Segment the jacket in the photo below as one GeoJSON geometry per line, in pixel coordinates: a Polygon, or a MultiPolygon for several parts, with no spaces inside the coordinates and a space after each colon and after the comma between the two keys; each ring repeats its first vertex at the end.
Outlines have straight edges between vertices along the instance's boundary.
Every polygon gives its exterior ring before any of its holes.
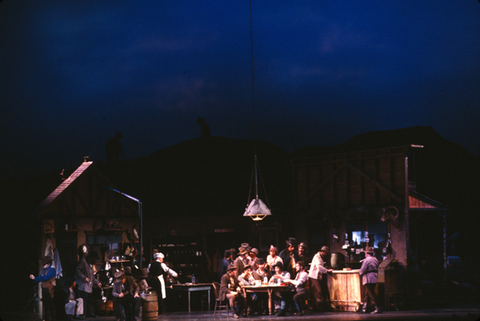
{"type": "Polygon", "coordinates": [[[323,259],[319,253],[316,253],[311,262],[309,273],[309,277],[313,279],[315,279],[322,280],[324,273],[325,275],[328,271],[329,270],[325,267],[325,263],[323,259]]]}
{"type": "Polygon", "coordinates": [[[362,284],[364,285],[368,283],[377,283],[377,276],[379,263],[376,257],[372,256],[367,256],[363,261],[359,273],[362,277],[362,284]]]}

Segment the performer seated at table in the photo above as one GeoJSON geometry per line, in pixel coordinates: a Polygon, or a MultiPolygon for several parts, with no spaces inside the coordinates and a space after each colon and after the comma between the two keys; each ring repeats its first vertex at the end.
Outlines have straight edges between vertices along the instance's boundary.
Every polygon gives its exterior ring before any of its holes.
{"type": "MultiPolygon", "coordinates": [[[[254,271],[253,272],[253,276],[256,280],[260,280],[263,284],[268,284],[268,282],[272,275],[271,270],[267,268],[266,261],[262,258],[258,258],[257,263],[259,268],[254,271]]],[[[258,311],[264,313],[262,314],[267,314],[268,300],[268,294],[266,293],[257,293],[257,306],[259,307],[258,311]]]]}
{"type": "Polygon", "coordinates": [[[258,266],[258,268],[257,269],[253,271],[253,276],[256,280],[260,280],[264,284],[268,283],[272,275],[272,272],[267,268],[267,264],[263,258],[259,258],[257,262],[258,266]]]}
{"type": "Polygon", "coordinates": [[[115,281],[112,292],[112,295],[116,301],[118,309],[118,316],[120,317],[120,321],[136,321],[138,320],[140,305],[140,297],[138,293],[139,288],[132,275],[124,275],[121,271],[115,272],[115,281]]]}
{"type": "Polygon", "coordinates": [[[220,298],[223,302],[227,298],[229,301],[230,307],[234,308],[234,318],[239,318],[241,312],[243,308],[244,299],[241,294],[239,281],[238,280],[236,274],[237,269],[235,265],[231,264],[227,269],[227,273],[223,275],[221,279],[220,294],[220,298]]]}
{"type": "Polygon", "coordinates": [[[283,262],[282,258],[278,256],[278,251],[276,247],[272,245],[271,246],[269,250],[269,254],[266,259],[266,266],[273,274],[275,271],[274,267],[278,262],[283,263],[283,262]]]}
{"type": "MultiPolygon", "coordinates": [[[[283,270],[283,264],[280,262],[274,265],[275,273],[271,278],[269,282],[269,284],[279,285],[281,284],[285,284],[284,280],[290,279],[291,277],[289,272],[283,270]]],[[[276,310],[280,309],[281,303],[282,293],[278,291],[274,292],[273,293],[273,299],[275,307],[275,311],[276,310]]]]}
{"type": "MultiPolygon", "coordinates": [[[[240,286],[247,285],[247,286],[251,286],[255,285],[256,281],[257,281],[253,275],[253,269],[251,265],[247,265],[246,267],[245,265],[243,272],[238,278],[238,279],[240,286]]],[[[254,293],[249,293],[248,297],[247,298],[247,314],[250,315],[254,313],[257,313],[258,309],[257,304],[258,295],[254,293]]]]}
{"type": "Polygon", "coordinates": [[[277,315],[280,316],[284,316],[286,306],[291,304],[292,298],[299,316],[304,314],[303,306],[305,301],[308,297],[306,286],[308,281],[308,274],[305,270],[305,265],[303,261],[296,262],[296,276],[294,280],[289,279],[284,281],[285,283],[293,285],[293,288],[285,291],[282,295],[281,307],[277,315]]]}

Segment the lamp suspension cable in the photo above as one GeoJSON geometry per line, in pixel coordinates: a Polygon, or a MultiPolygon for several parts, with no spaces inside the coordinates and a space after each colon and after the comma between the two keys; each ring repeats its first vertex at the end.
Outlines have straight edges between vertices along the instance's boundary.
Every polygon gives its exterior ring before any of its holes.
{"type": "MultiPolygon", "coordinates": [[[[253,34],[252,11],[252,0],[249,1],[250,7],[250,31],[251,53],[251,64],[252,86],[252,97],[253,119],[253,130],[254,152],[255,157],[254,162],[254,170],[252,174],[252,179],[255,179],[255,198],[248,204],[243,216],[248,216],[254,220],[252,221],[260,221],[264,219],[267,215],[272,215],[270,209],[259,199],[258,188],[258,171],[257,148],[256,135],[255,92],[254,88],[255,84],[254,79],[254,70],[253,47],[253,34]]],[[[249,200],[252,189],[250,184],[249,200]]]]}
{"type": "Polygon", "coordinates": [[[253,39],[252,4],[252,0],[249,1],[250,9],[250,31],[251,53],[251,66],[252,88],[252,99],[253,121],[253,130],[254,152],[255,156],[254,165],[254,171],[256,199],[258,199],[258,182],[257,165],[258,167],[257,158],[256,133],[256,124],[255,101],[254,78],[254,67],[253,44],[253,39]]]}

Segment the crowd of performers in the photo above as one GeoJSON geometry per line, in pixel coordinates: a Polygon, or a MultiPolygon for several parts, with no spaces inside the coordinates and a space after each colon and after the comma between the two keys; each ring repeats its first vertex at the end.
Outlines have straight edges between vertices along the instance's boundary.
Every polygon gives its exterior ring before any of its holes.
{"type": "MultiPolygon", "coordinates": [[[[290,238],[286,242],[286,248],[279,253],[276,247],[272,245],[269,250],[269,255],[264,259],[258,256],[258,249],[250,247],[248,243],[243,243],[238,250],[234,249],[226,250],[219,269],[221,275],[220,284],[220,295],[222,300],[229,300],[229,306],[234,309],[234,317],[238,318],[244,314],[250,315],[267,314],[267,293],[247,293],[247,299],[241,288],[245,286],[263,284],[282,284],[288,287],[281,291],[273,292],[276,314],[282,317],[288,312],[299,316],[303,315],[306,308],[315,311],[331,311],[329,292],[327,281],[327,274],[333,271],[330,267],[330,251],[328,246],[322,246],[312,258],[307,255],[306,244],[302,242],[297,247],[295,238],[290,238]],[[308,301],[310,306],[305,306],[308,301]]],[[[364,303],[359,312],[381,313],[374,289],[377,282],[378,261],[375,257],[375,253],[372,247],[367,246],[364,251],[365,258],[359,271],[365,290],[364,303]]]]}
{"type": "MultiPolygon", "coordinates": [[[[287,311],[297,315],[303,315],[306,308],[315,311],[330,311],[330,305],[327,275],[333,271],[330,267],[330,249],[323,245],[312,258],[308,256],[305,243],[296,244],[295,238],[289,238],[286,242],[286,248],[280,252],[272,245],[266,258],[259,257],[259,251],[243,242],[239,248],[226,250],[219,267],[220,277],[220,299],[228,300],[236,318],[245,315],[267,314],[267,293],[248,293],[245,299],[242,286],[265,284],[280,284],[288,286],[282,291],[274,292],[275,311],[278,316],[285,315],[287,311]],[[306,301],[311,306],[305,307],[306,301]]],[[[105,302],[102,284],[112,287],[113,307],[116,320],[123,321],[137,321],[139,317],[141,298],[140,294],[151,290],[157,294],[158,310],[159,314],[166,312],[165,301],[167,294],[167,288],[179,275],[164,262],[164,255],[159,252],[154,254],[152,263],[133,275],[130,265],[122,271],[113,268],[108,261],[99,272],[95,274],[94,265],[98,257],[95,253],[89,253],[87,246],[83,244],[81,252],[82,256],[75,269],[74,279],[68,280],[63,290],[56,285],[56,273],[50,257],[43,257],[41,263],[44,267],[38,276],[30,275],[31,279],[42,285],[42,299],[45,316],[45,320],[50,321],[95,318],[93,299],[93,288],[102,289],[101,298],[105,302]]],[[[365,291],[365,297],[360,312],[381,313],[374,289],[377,282],[378,261],[373,248],[367,246],[364,251],[365,258],[359,271],[365,291]]]]}
{"type": "Polygon", "coordinates": [[[73,278],[64,278],[57,280],[55,267],[52,263],[53,259],[49,257],[42,257],[41,262],[43,269],[36,278],[32,273],[29,277],[36,283],[40,283],[42,290],[42,299],[45,321],[79,320],[96,318],[94,302],[95,290],[100,292],[100,297],[103,302],[107,301],[103,290],[105,286],[111,288],[114,314],[117,321],[135,321],[140,320],[139,316],[141,301],[141,293],[152,291],[157,294],[158,306],[158,313],[165,313],[164,303],[166,296],[166,289],[169,283],[178,276],[176,272],[169,268],[163,261],[164,257],[163,253],[155,253],[153,262],[146,268],[140,269],[133,275],[131,266],[125,266],[123,271],[113,267],[107,261],[99,272],[95,272],[94,266],[97,262],[99,256],[94,252],[89,252],[87,245],[82,245],[79,251],[81,258],[75,269],[73,278]]]}

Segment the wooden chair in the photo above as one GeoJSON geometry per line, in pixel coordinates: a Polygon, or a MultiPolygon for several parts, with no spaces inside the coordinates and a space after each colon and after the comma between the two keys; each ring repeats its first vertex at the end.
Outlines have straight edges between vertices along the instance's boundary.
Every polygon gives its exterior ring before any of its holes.
{"type": "Polygon", "coordinates": [[[216,282],[212,283],[214,290],[215,296],[215,300],[214,315],[214,317],[218,309],[220,317],[221,315],[222,310],[225,310],[227,314],[227,318],[229,314],[229,300],[225,298],[226,299],[222,301],[220,297],[220,283],[216,282]]]}

